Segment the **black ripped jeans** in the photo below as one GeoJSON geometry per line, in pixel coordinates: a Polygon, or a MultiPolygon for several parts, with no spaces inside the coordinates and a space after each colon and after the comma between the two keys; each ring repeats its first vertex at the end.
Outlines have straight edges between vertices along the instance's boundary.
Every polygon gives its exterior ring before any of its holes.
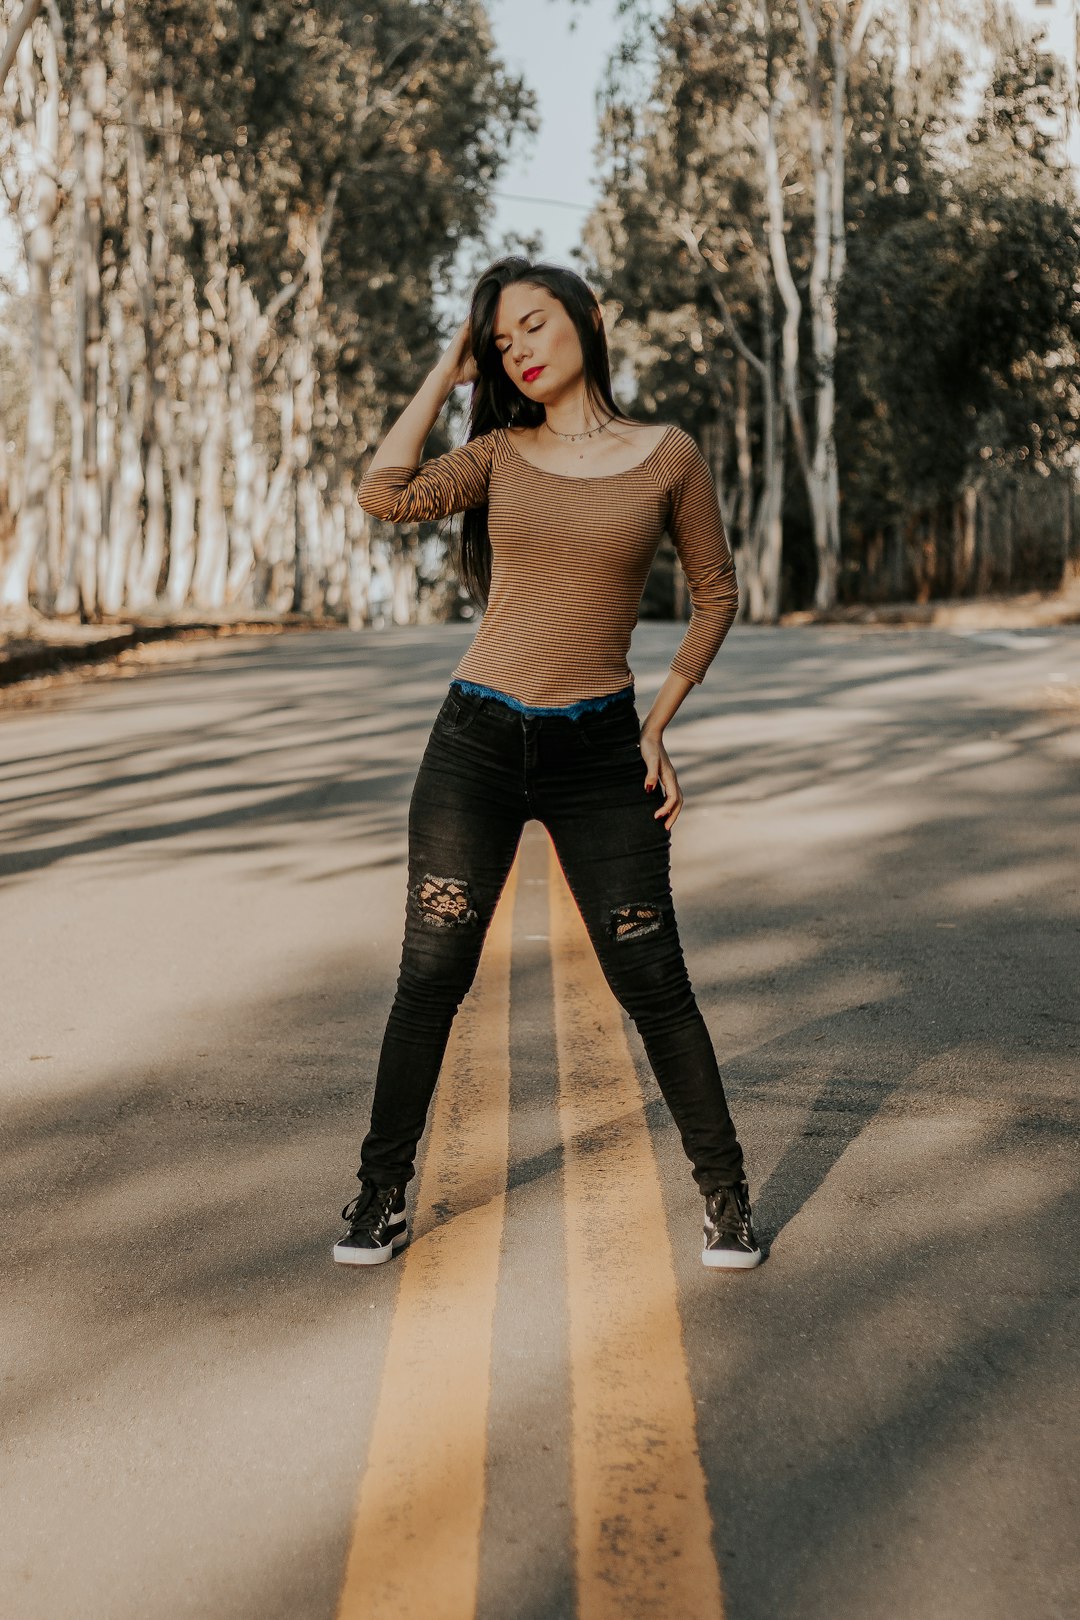
{"type": "Polygon", "coordinates": [[[537,818],[549,832],[565,876],[612,992],[635,1023],[703,1194],[743,1179],[743,1162],[710,1037],[688,980],[670,890],[670,831],[656,815],[661,791],[645,792],[646,766],[639,747],[640,725],[631,688],[604,707],[571,716],[522,714],[497,698],[451,688],[434,723],[413,790],[409,815],[409,861],[405,932],[398,982],[381,1049],[369,1131],[362,1145],[360,1174],[382,1184],[404,1184],[414,1173],[414,1160],[457,1009],[474,980],[487,930],[528,820],[537,818]]]}

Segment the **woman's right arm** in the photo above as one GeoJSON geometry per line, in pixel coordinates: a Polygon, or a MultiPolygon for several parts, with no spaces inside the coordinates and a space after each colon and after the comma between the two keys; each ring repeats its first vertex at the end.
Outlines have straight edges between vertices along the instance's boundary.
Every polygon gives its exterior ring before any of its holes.
{"type": "Polygon", "coordinates": [[[453,388],[476,381],[477,371],[472,359],[467,322],[463,324],[418,391],[383,438],[356,491],[361,507],[386,521],[411,522],[438,518],[486,501],[491,447],[485,436],[420,465],[425,443],[453,388]]]}

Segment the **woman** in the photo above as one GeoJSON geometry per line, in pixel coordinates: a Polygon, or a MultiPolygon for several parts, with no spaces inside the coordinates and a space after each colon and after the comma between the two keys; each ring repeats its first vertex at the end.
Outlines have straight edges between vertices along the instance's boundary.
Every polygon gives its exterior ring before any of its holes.
{"type": "Polygon", "coordinates": [[[382,1045],[368,1134],[361,1147],[360,1194],[342,1211],[349,1229],[332,1251],[339,1263],[372,1264],[386,1260],[408,1241],[405,1196],[454,1016],[475,975],[486,931],[529,818],[545,824],[611,989],[635,1023],[705,1199],[703,1262],[741,1270],[760,1262],[741,1154],[710,1039],[687,976],[670,891],[670,830],[684,802],[663,738],[665,727],[714,657],[737,611],[737,586],[711,475],[693,439],[680,428],[634,423],[613,400],[601,310],[586,282],[569,270],[510,256],[489,267],[475,287],[468,319],[378,448],[358,488],[360,505],[385,521],[416,522],[464,511],[457,567],[485,614],[434,722],[410,803],[406,924],[399,978],[382,1045]],[[639,723],[627,653],[649,567],[665,529],[671,535],[689,581],[693,613],[679,649],[643,724],[639,723]],[[455,386],[473,384],[470,436],[466,445],[420,464],[426,438],[455,386]]]}

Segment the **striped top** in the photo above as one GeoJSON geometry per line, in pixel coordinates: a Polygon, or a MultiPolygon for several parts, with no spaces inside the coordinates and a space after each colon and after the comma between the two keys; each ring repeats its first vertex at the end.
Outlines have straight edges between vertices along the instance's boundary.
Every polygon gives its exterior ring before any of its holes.
{"type": "Polygon", "coordinates": [[[407,523],[437,519],[487,502],[493,567],[488,605],[475,637],[452,675],[498,689],[529,705],[558,706],[613,692],[634,682],[627,657],[648,572],[664,532],[670,534],[687,579],[693,613],[670,669],[700,684],[735,617],[738,603],[736,576],[710,470],[693,437],[672,425],[645,459],[622,473],[580,477],[545,471],[521,456],[506,429],[496,428],[415,468],[385,467],[366,473],[358,488],[359,504],[384,521],[407,523]]]}

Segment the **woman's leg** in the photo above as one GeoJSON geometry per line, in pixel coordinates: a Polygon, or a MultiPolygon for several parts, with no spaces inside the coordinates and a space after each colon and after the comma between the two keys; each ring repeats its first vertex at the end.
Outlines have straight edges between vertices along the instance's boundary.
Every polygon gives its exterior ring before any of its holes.
{"type": "Polygon", "coordinates": [[[562,867],[609,986],[638,1029],[654,1073],[677,1126],[697,1184],[704,1194],[743,1180],[743,1156],[729,1111],[711,1038],[695,998],[683,956],[670,887],[670,831],[654,814],[660,798],[643,790],[647,771],[639,746],[637,713],[628,706],[606,719],[602,710],[588,720],[581,743],[568,743],[575,756],[564,772],[553,772],[546,785],[544,817],[562,867]]]}
{"type": "Polygon", "coordinates": [[[413,789],[408,820],[409,850],[405,929],[397,987],[381,1047],[369,1130],[361,1149],[360,1175],[381,1185],[403,1185],[414,1175],[414,1161],[456,1013],[475,976],[487,930],[514,859],[526,816],[519,763],[515,770],[513,728],[486,720],[480,701],[449,696],[436,720],[413,789]]]}

